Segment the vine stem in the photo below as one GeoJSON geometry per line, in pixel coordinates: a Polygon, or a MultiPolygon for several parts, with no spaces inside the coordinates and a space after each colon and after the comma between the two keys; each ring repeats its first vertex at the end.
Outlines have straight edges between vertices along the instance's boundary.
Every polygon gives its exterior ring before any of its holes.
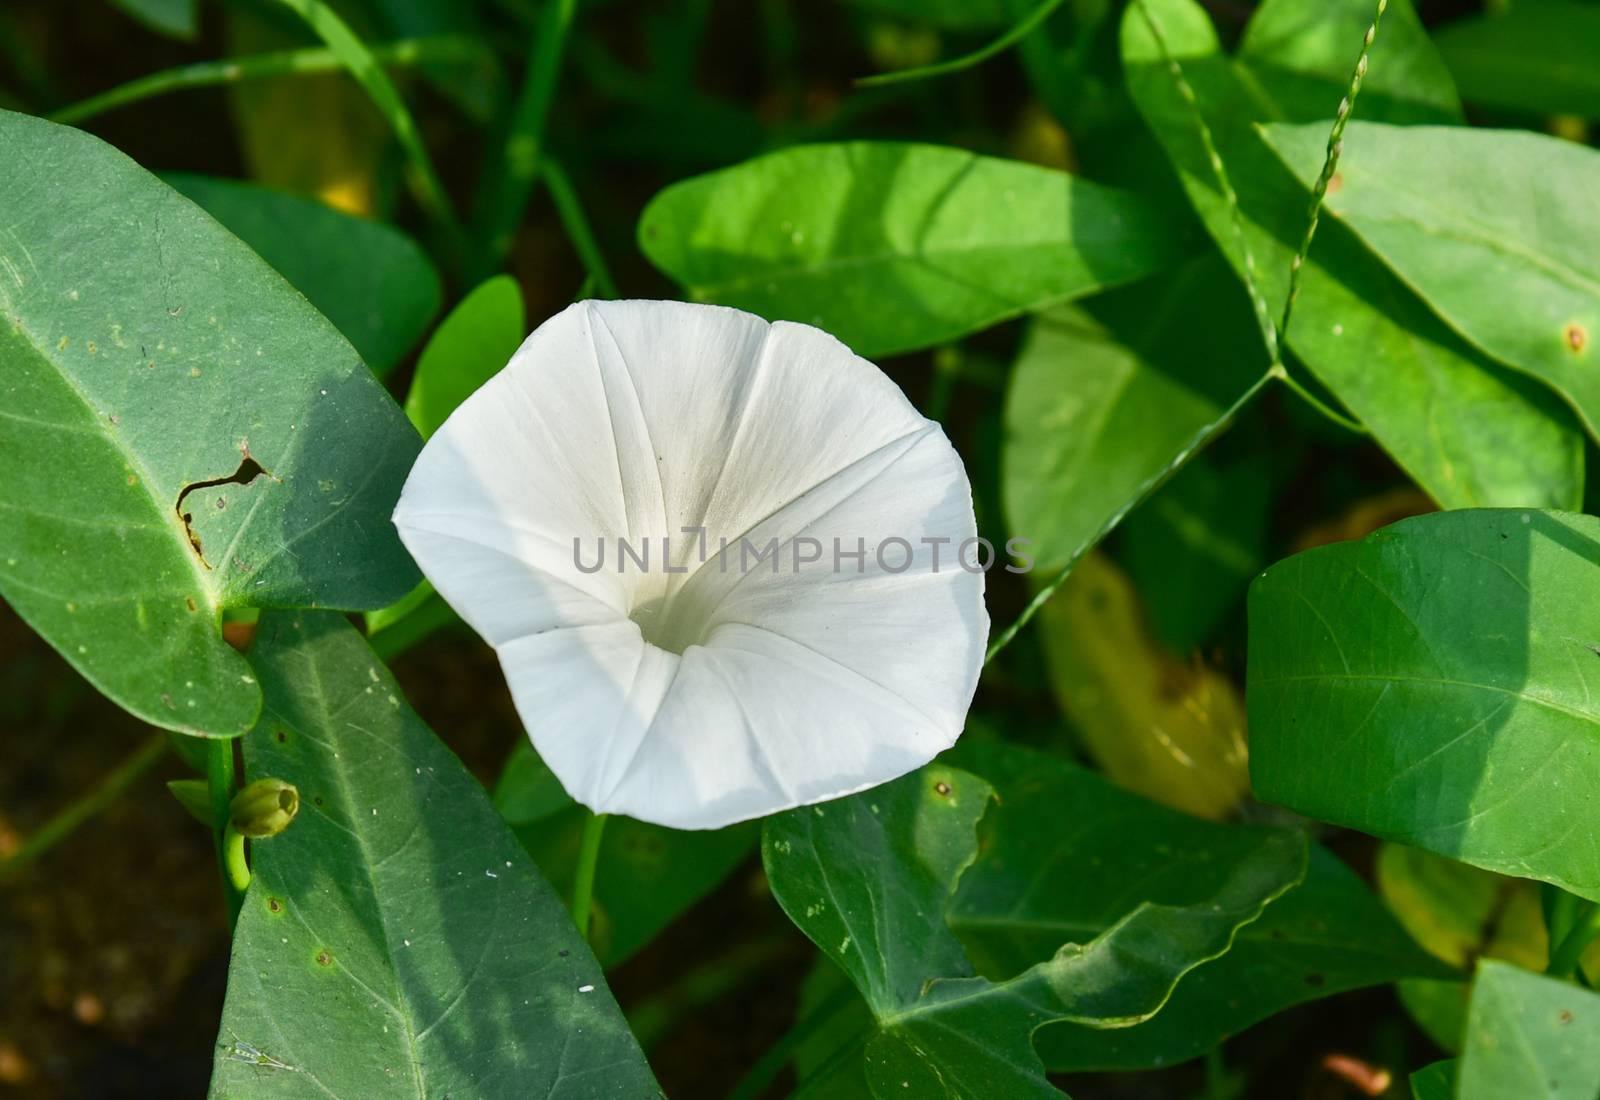
{"type": "Polygon", "coordinates": [[[1374,15],[1364,37],[1346,94],[1340,103],[1329,136],[1323,166],[1313,190],[1305,235],[1291,263],[1288,290],[1278,330],[1281,338],[1286,340],[1289,323],[1300,286],[1301,273],[1319,224],[1321,210],[1342,153],[1342,138],[1367,71],[1369,56],[1389,0],[1376,0],[1374,15]]]}
{"type": "MultiPolygon", "coordinates": [[[[230,929],[236,924],[243,899],[243,889],[235,884],[228,834],[232,832],[230,806],[237,784],[234,761],[234,743],[225,739],[209,739],[206,743],[207,782],[212,814],[214,846],[228,911],[230,929]]],[[[237,858],[243,861],[242,843],[237,858]]]]}
{"type": "Polygon", "coordinates": [[[555,159],[547,157],[543,160],[540,170],[559,218],[588,275],[592,278],[600,294],[609,299],[619,298],[618,288],[610,273],[584,212],[577,192],[563,168],[555,159]]]}
{"type": "Polygon", "coordinates": [[[528,72],[512,109],[503,140],[483,172],[476,213],[475,252],[473,260],[480,278],[497,268],[511,246],[517,226],[541,169],[544,129],[559,77],[567,35],[575,16],[576,0],[546,0],[533,35],[528,72]]]}
{"type": "Polygon", "coordinates": [[[571,911],[574,921],[585,940],[589,938],[594,883],[601,840],[608,815],[590,813],[586,816],[582,834],[574,884],[571,911]]]}
{"type": "Polygon", "coordinates": [[[96,787],[55,814],[34,832],[13,855],[0,862],[0,882],[4,882],[63,841],[80,826],[107,807],[158,763],[165,754],[166,739],[164,734],[155,734],[98,783],[96,787]]]}
{"type": "Polygon", "coordinates": [[[1193,89],[1169,46],[1164,30],[1145,0],[1137,0],[1139,10],[1154,38],[1177,91],[1189,110],[1207,161],[1229,211],[1231,229],[1241,257],[1245,287],[1269,357],[1270,367],[1218,418],[1202,428],[1158,473],[1143,483],[1134,496],[1073,551],[1064,567],[1035,595],[1017,618],[993,640],[984,659],[986,665],[1002,651],[1064,584],[1077,562],[1131,511],[1159,487],[1198,450],[1222,432],[1242,408],[1269,382],[1280,381],[1328,419],[1358,434],[1365,434],[1365,427],[1328,406],[1289,374],[1283,360],[1283,344],[1302,270],[1317,228],[1322,203],[1342,152],[1342,136],[1367,71],[1368,58],[1389,0],[1376,0],[1374,17],[1366,32],[1347,91],[1336,113],[1319,182],[1314,188],[1307,230],[1291,263],[1288,292],[1280,322],[1275,323],[1257,277],[1257,269],[1237,195],[1193,89]]]}
{"type": "Polygon", "coordinates": [[[461,241],[461,227],[411,114],[394,83],[365,44],[323,0],[277,0],[281,4],[295,12],[335,55],[366,92],[394,132],[407,158],[411,187],[424,211],[441,229],[450,248],[458,253],[461,241]]]}
{"type": "MultiPolygon", "coordinates": [[[[311,47],[252,55],[223,61],[200,62],[157,72],[130,81],[56,111],[48,117],[61,124],[77,124],[103,113],[175,91],[232,84],[277,76],[323,73],[341,69],[345,65],[334,51],[325,47],[311,47]]],[[[373,47],[370,55],[379,63],[396,66],[435,62],[466,62],[484,59],[484,53],[470,40],[452,36],[400,40],[373,47]]]]}
{"type": "Polygon", "coordinates": [[[1552,976],[1571,979],[1577,971],[1582,956],[1591,943],[1600,937],[1600,904],[1590,903],[1574,923],[1559,944],[1553,948],[1547,971],[1552,976]]]}
{"type": "Polygon", "coordinates": [[[1018,617],[992,641],[984,660],[985,666],[999,654],[1049,601],[1066,581],[1078,562],[1133,510],[1153,493],[1195,453],[1227,428],[1240,411],[1273,380],[1281,377],[1281,365],[1275,365],[1261,375],[1218,417],[1200,429],[1159,472],[1146,480],[1124,504],[1072,552],[1066,563],[1050,581],[1036,593],[1018,617]]]}
{"type": "Polygon", "coordinates": [[[856,86],[865,88],[913,81],[947,75],[971,68],[1004,51],[1027,37],[1061,6],[1064,0],[1042,0],[1028,14],[996,39],[981,47],[964,55],[942,62],[859,78],[854,81],[856,86]]]}

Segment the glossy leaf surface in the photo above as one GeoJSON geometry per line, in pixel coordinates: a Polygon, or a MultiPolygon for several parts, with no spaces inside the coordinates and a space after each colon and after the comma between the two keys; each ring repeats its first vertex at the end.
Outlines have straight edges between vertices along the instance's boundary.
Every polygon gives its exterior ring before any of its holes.
{"type": "Polygon", "coordinates": [[[658,1096],[654,1079],[573,920],[498,816],[478,783],[399,697],[397,685],[352,627],[333,615],[271,613],[263,617],[252,654],[267,700],[262,722],[245,741],[247,774],[282,778],[300,790],[301,813],[282,835],[254,845],[254,876],[238,923],[211,1094],[215,1097],[515,1096],[532,1097],[658,1096]]]}

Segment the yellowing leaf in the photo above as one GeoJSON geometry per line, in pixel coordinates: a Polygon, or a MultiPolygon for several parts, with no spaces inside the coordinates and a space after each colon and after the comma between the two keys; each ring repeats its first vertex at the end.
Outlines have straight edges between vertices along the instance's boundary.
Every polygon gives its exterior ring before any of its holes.
{"type": "Polygon", "coordinates": [[[1053,689],[1062,708],[1078,730],[1083,746],[1112,780],[1150,798],[1203,817],[1220,818],[1228,814],[1248,788],[1244,706],[1234,685],[1214,669],[1179,660],[1150,639],[1139,596],[1122,570],[1101,553],[1091,553],[1078,564],[1067,583],[1041,615],[1053,689]]]}

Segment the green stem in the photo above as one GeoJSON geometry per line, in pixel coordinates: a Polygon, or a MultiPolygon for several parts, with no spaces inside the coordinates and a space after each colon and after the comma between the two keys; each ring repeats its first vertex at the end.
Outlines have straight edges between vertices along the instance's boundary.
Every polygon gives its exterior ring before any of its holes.
{"type": "Polygon", "coordinates": [[[1553,976],[1571,979],[1577,972],[1581,958],[1590,944],[1600,937],[1600,905],[1590,903],[1574,923],[1558,946],[1553,949],[1547,972],[1553,976]]]}
{"type": "Polygon", "coordinates": [[[1118,525],[1125,516],[1153,493],[1194,454],[1227,428],[1238,414],[1270,381],[1281,376],[1281,367],[1275,366],[1265,372],[1217,418],[1203,427],[1172,458],[1161,470],[1146,480],[1124,504],[1070,554],[1066,563],[1052,579],[1036,593],[1020,615],[992,641],[984,660],[986,666],[1002,651],[1056,593],[1065,582],[1078,561],[1118,525]]]}
{"type": "Polygon", "coordinates": [[[557,84],[566,38],[575,14],[576,0],[547,0],[534,33],[528,72],[514,105],[503,142],[482,175],[483,184],[478,205],[474,281],[496,270],[509,250],[536,179],[540,176],[544,129],[557,84]]]}
{"type": "Polygon", "coordinates": [[[245,837],[235,829],[230,821],[224,832],[222,854],[224,873],[230,885],[242,896],[249,886],[251,873],[246,857],[245,844],[245,837]]]}
{"type": "MultiPolygon", "coordinates": [[[[53,121],[73,125],[112,110],[175,91],[232,84],[278,76],[329,72],[343,68],[343,63],[330,48],[314,47],[252,55],[223,61],[207,61],[169,69],[138,78],[61,109],[49,116],[53,121]]],[[[373,47],[371,56],[380,63],[396,66],[433,62],[468,62],[484,59],[483,49],[469,39],[447,36],[401,40],[373,47]]]]}
{"type": "Polygon", "coordinates": [[[1274,324],[1268,304],[1259,283],[1255,259],[1245,229],[1245,221],[1238,198],[1209,126],[1199,106],[1196,94],[1171,50],[1163,27],[1144,0],[1137,0],[1140,12],[1156,43],[1177,92],[1191,117],[1208,164],[1229,212],[1231,231],[1240,254],[1244,284],[1271,364],[1279,364],[1282,358],[1278,330],[1274,324]]]}
{"type": "Polygon", "coordinates": [[[207,779],[212,813],[214,846],[228,910],[230,930],[236,922],[242,904],[243,890],[236,886],[230,860],[228,833],[232,831],[230,821],[230,804],[236,789],[236,779],[233,754],[234,746],[232,740],[212,739],[206,742],[207,779]]]}
{"type": "Polygon", "coordinates": [[[1324,402],[1291,375],[1281,363],[1271,368],[1271,373],[1312,408],[1330,421],[1349,431],[1358,435],[1367,435],[1365,426],[1355,420],[1340,413],[1324,402]]]}
{"type": "Polygon", "coordinates": [[[596,869],[603,830],[608,814],[590,814],[585,819],[576,871],[571,910],[574,921],[586,941],[589,937],[589,929],[596,869]]]}
{"type": "Polygon", "coordinates": [[[367,46],[323,0],[277,0],[297,14],[335,55],[366,92],[394,132],[410,164],[409,181],[422,210],[439,226],[452,250],[459,250],[461,229],[413,118],[396,87],[367,46]]]}
{"type": "MultiPolygon", "coordinates": [[[[728,1096],[728,1100],[755,1100],[778,1076],[802,1043],[820,1029],[830,1023],[858,997],[854,987],[847,984],[840,987],[810,1012],[799,1018],[762,1056],[738,1082],[728,1096]]],[[[854,1043],[846,1043],[839,1050],[844,1051],[853,1049],[854,1043]]],[[[829,1064],[835,1061],[839,1051],[828,1059],[829,1064]]]]}
{"type": "Polygon", "coordinates": [[[860,87],[870,87],[906,82],[951,74],[973,67],[1006,50],[1026,38],[1063,4],[1063,0],[1042,0],[1026,16],[995,40],[976,50],[956,58],[924,66],[858,78],[854,83],[860,87]]]}
{"type": "Polygon", "coordinates": [[[33,862],[74,832],[81,825],[107,807],[140,778],[150,771],[166,751],[166,734],[156,734],[100,781],[96,787],[54,815],[30,836],[15,853],[0,863],[0,883],[5,881],[33,862]]]}
{"type": "Polygon", "coordinates": [[[1347,93],[1338,106],[1328,139],[1323,167],[1314,186],[1307,227],[1300,246],[1291,263],[1289,287],[1278,329],[1280,339],[1286,340],[1293,307],[1299,291],[1301,273],[1318,227],[1322,206],[1342,152],[1342,136],[1352,112],[1367,70],[1370,50],[1375,40],[1388,0],[1376,0],[1374,16],[1367,30],[1352,73],[1347,93]]]}
{"type": "Polygon", "coordinates": [[[581,205],[578,194],[562,167],[556,160],[546,157],[540,170],[564,229],[588,274],[593,280],[600,294],[607,299],[619,298],[618,288],[609,271],[581,205]]]}

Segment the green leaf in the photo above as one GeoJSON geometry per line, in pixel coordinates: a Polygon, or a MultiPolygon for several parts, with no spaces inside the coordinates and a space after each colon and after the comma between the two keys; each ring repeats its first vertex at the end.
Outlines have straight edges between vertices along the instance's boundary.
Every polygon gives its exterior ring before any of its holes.
{"type": "Polygon", "coordinates": [[[507,274],[486,280],[467,295],[442,321],[421,353],[405,403],[406,413],[423,437],[427,439],[468,396],[506,366],[527,334],[523,300],[517,281],[507,274]]]}
{"type": "Polygon", "coordinates": [[[352,628],[336,615],[264,614],[252,654],[267,699],[262,722],[244,741],[247,774],[282,778],[300,789],[301,813],[283,835],[253,845],[253,877],[237,927],[211,1092],[214,1097],[305,1096],[645,1097],[661,1095],[593,958],[564,908],[495,813],[481,787],[401,699],[397,685],[352,628]]]}
{"type": "Polygon", "coordinates": [[[763,860],[776,897],[792,920],[846,973],[861,992],[876,1019],[862,1056],[867,1081],[878,1100],[909,1095],[987,1098],[1060,1095],[1047,1081],[1030,1039],[1035,1029],[1052,1020],[1071,1020],[1095,1027],[1130,1027],[1160,1010],[1183,974],[1226,951],[1236,930],[1296,882],[1304,871],[1304,841],[1297,833],[1263,831],[1244,857],[1220,868],[1208,891],[1184,904],[1170,906],[1131,899],[1122,918],[1086,944],[1066,943],[1051,957],[1002,982],[972,976],[965,953],[943,917],[954,881],[978,854],[974,828],[993,792],[977,777],[936,763],[890,784],[834,802],[769,817],[763,833],[763,860]]]}
{"type": "MultiPolygon", "coordinates": [[[[717,830],[680,831],[614,815],[609,819],[602,840],[594,883],[592,949],[608,969],[624,961],[725,880],[754,851],[759,827],[751,822],[717,830]]],[[[586,811],[574,803],[530,745],[524,742],[514,750],[494,791],[494,803],[553,886],[565,897],[573,886],[586,811]]]]}
{"type": "MultiPolygon", "coordinates": [[[[1600,428],[1600,227],[1588,212],[1600,180],[1600,152],[1568,141],[1522,131],[1495,131],[1454,127],[1395,127],[1355,123],[1346,130],[1338,186],[1328,195],[1327,208],[1349,226],[1456,331],[1491,356],[1547,382],[1568,399],[1592,434],[1600,428]]],[[[1269,126],[1266,138],[1305,183],[1314,179],[1322,161],[1315,127],[1269,126]]]]}
{"type": "Polygon", "coordinates": [[[166,174],[163,179],[218,220],[279,272],[340,330],[375,373],[383,377],[410,351],[440,306],[440,279],[427,257],[414,242],[390,226],[345,214],[314,200],[243,182],[186,174],[166,174]]]}
{"type": "Polygon", "coordinates": [[[1600,71],[1594,60],[1600,53],[1600,11],[1590,4],[1557,0],[1540,0],[1536,3],[1520,2],[1489,14],[1472,16],[1449,23],[1437,31],[1437,43],[1466,100],[1484,105],[1543,114],[1571,114],[1590,119],[1600,119],[1600,71]]]}
{"type": "Polygon", "coordinates": [[[1445,1060],[1433,1063],[1411,1074],[1409,1081],[1414,1100],[1455,1100],[1456,1095],[1455,1088],[1457,1063],[1453,1060],[1445,1060]]]}
{"type": "Polygon", "coordinates": [[[1540,1100],[1590,1100],[1600,1093],[1600,996],[1570,983],[1532,973],[1504,963],[1484,961],[1473,984],[1465,1048],[1457,1066],[1458,1100],[1540,1100]]]}
{"type": "MultiPolygon", "coordinates": [[[[1376,10],[1373,0],[1266,0],[1252,15],[1237,50],[1240,74],[1261,90],[1283,117],[1331,119],[1341,98],[1347,93],[1358,51],[1376,10]]],[[[1355,117],[1395,123],[1461,123],[1463,113],[1448,69],[1431,42],[1410,0],[1389,0],[1356,104],[1355,117]]]]}
{"type": "Polygon", "coordinates": [[[1147,485],[1190,447],[1199,432],[1214,421],[1265,371],[1267,363],[1251,321],[1248,303],[1214,254],[1140,284],[1108,293],[1083,304],[1058,307],[1035,317],[1014,367],[1006,398],[1001,487],[1010,531],[1029,538],[1040,576],[1047,576],[1079,557],[1136,502],[1147,485]],[[1196,345],[1196,332],[1205,332],[1204,354],[1196,345]]]}
{"type": "Polygon", "coordinates": [[[1182,246],[1179,230],[1140,197],[1026,163],[996,159],[941,146],[877,142],[796,146],[672,185],[654,198],[640,217],[640,244],[647,257],[696,298],[825,328],[863,356],[887,355],[950,341],[1037,308],[1140,278],[1175,262],[1182,246]]]}
{"type": "Polygon", "coordinates": [[[1595,623],[1600,620],[1600,520],[1587,516],[1508,510],[1439,513],[1400,522],[1362,540],[1321,547],[1276,564],[1250,590],[1248,693],[1252,777],[1257,795],[1318,819],[1352,827],[1499,872],[1548,881],[1590,899],[1600,899],[1600,847],[1570,841],[1600,828],[1593,792],[1600,784],[1600,707],[1589,681],[1600,674],[1595,623]]]}
{"type": "MultiPolygon", "coordinates": [[[[1512,505],[1575,507],[1581,498],[1582,441],[1569,412],[1542,386],[1497,365],[1450,331],[1337,221],[1325,217],[1306,268],[1287,344],[1340,399],[1409,475],[1443,506],[1512,505]]],[[[1250,90],[1220,47],[1208,16],[1193,0],[1147,0],[1128,8],[1121,31],[1127,83],[1141,113],[1170,156],[1196,211],[1238,274],[1244,274],[1247,246],[1256,280],[1274,317],[1282,310],[1291,258],[1305,234],[1307,194],[1261,139],[1253,123],[1271,118],[1273,108],[1250,90]],[[1240,200],[1242,226],[1237,227],[1199,136],[1196,110],[1177,89],[1166,52],[1180,63],[1240,200]],[[1165,51],[1143,16],[1147,9],[1164,31],[1165,51]]],[[[1404,62],[1420,73],[1428,68],[1418,55],[1404,62]]],[[[1429,48],[1424,38],[1413,38],[1417,49],[1429,48]]]]}
{"type": "MultiPolygon", "coordinates": [[[[1549,945],[1538,885],[1523,879],[1508,878],[1409,846],[1386,843],[1380,849],[1375,869],[1379,889],[1389,908],[1421,945],[1453,967],[1469,968],[1480,958],[1493,958],[1529,969],[1544,970],[1549,960],[1549,945]]],[[[1443,1049],[1459,1053],[1467,1014],[1468,987],[1464,979],[1450,981],[1410,980],[1399,983],[1398,992],[1407,1011],[1443,1049]]],[[[1597,942],[1581,961],[1587,975],[1600,975],[1600,946],[1597,942]]]]}
{"type": "Polygon", "coordinates": [[[1196,455],[1165,487],[1128,517],[1122,528],[1121,559],[1146,604],[1153,632],[1162,643],[1179,654],[1195,654],[1207,643],[1220,623],[1240,606],[1245,589],[1266,560],[1266,539],[1277,453],[1268,454],[1263,447],[1229,462],[1216,461],[1211,454],[1196,455]]]}
{"type": "MultiPolygon", "coordinates": [[[[1192,905],[1213,893],[1230,868],[1246,863],[1278,834],[1255,827],[1204,822],[1136,797],[1065,761],[1002,743],[964,744],[956,755],[991,778],[999,795],[978,860],[963,876],[950,908],[950,922],[984,975],[1006,977],[1046,958],[1063,942],[1086,942],[1114,927],[1135,904],[1192,905]]],[[[1228,953],[1185,976],[1161,1011],[1145,1023],[1110,1031],[1068,1023],[1046,1025],[1035,1037],[1039,1053],[1050,1070],[1137,1069],[1176,1064],[1204,1053],[1231,1035],[1294,1004],[1406,976],[1441,976],[1449,971],[1420,952],[1354,873],[1319,846],[1311,846],[1304,880],[1266,908],[1259,919],[1240,928],[1228,953]]]]}
{"type": "Polygon", "coordinates": [[[22,115],[0,113],[0,200],[8,225],[0,234],[0,494],[0,589],[20,614],[101,691],[148,723],[186,733],[235,737],[254,724],[261,695],[245,661],[221,639],[221,610],[249,606],[375,607],[391,602],[415,584],[417,573],[387,519],[420,443],[413,429],[345,340],[267,265],[187,200],[90,135],[22,115]]]}
{"type": "Polygon", "coordinates": [[[199,0],[112,0],[113,4],[152,30],[170,37],[193,41],[198,31],[199,0]]]}

